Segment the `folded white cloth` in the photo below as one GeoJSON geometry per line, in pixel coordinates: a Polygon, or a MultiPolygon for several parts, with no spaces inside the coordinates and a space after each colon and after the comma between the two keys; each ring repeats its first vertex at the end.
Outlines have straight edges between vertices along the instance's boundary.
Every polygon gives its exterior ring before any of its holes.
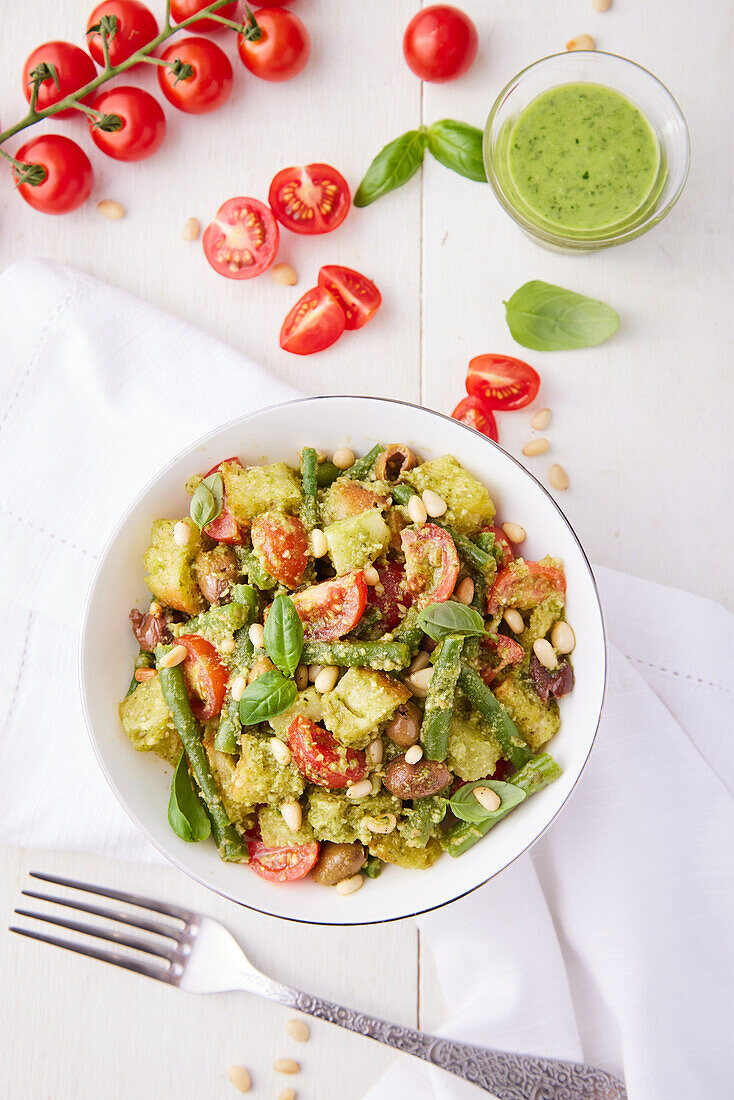
{"type": "MultiPolygon", "coordinates": [[[[734,863],[732,859],[734,767],[730,745],[732,618],[723,608],[699,598],[597,567],[610,640],[610,675],[605,712],[593,756],[566,810],[533,851],[467,899],[419,919],[424,942],[433,949],[451,1023],[441,1033],[487,1046],[588,1060],[626,1076],[631,1100],[728,1100],[734,1093],[730,1038],[734,982],[734,863]]],[[[31,261],[18,264],[0,276],[0,332],[5,358],[0,384],[1,540],[6,587],[5,658],[0,669],[0,695],[5,723],[0,749],[4,794],[0,841],[31,847],[64,847],[141,860],[160,858],[128,821],[104,782],[87,743],[77,692],[77,638],[82,601],[101,545],[123,506],[170,455],[229,416],[293,396],[286,387],[231,349],[117,290],[54,263],[31,261]]],[[[373,1097],[477,1097],[473,1087],[407,1057],[371,1092],[373,1097]]]]}

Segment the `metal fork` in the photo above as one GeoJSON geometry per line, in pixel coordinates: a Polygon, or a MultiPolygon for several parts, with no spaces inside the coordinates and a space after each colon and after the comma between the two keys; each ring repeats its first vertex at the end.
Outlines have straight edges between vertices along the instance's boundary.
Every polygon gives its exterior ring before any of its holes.
{"type": "Polygon", "coordinates": [[[226,927],[197,912],[149,898],[31,871],[31,877],[159,914],[177,924],[73,899],[24,890],[22,895],[116,922],[124,927],[122,931],[63,917],[16,908],[15,913],[147,955],[149,959],[13,926],[10,931],[110,963],[190,992],[209,993],[237,990],[258,994],[273,1001],[330,1022],[420,1058],[482,1088],[501,1100],[614,1100],[626,1100],[628,1094],[622,1082],[605,1071],[585,1064],[496,1051],[415,1031],[302,992],[275,981],[255,969],[226,927]],[[155,939],[140,937],[127,929],[145,932],[155,939]]]}

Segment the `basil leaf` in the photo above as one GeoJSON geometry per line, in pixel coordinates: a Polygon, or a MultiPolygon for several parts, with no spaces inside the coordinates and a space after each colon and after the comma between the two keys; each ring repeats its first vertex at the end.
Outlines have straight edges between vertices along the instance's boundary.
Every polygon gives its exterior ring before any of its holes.
{"type": "Polygon", "coordinates": [[[173,775],[168,811],[169,824],[178,837],[188,842],[198,842],[207,838],[211,831],[211,822],[198,793],[190,778],[185,752],[182,752],[173,775]]]}
{"type": "Polygon", "coordinates": [[[482,635],[485,633],[484,622],[480,613],[474,609],[454,601],[449,601],[444,603],[430,604],[421,610],[417,620],[418,624],[427,635],[435,641],[441,641],[446,637],[453,634],[464,634],[470,636],[482,635]]]}
{"type": "Polygon", "coordinates": [[[285,676],[292,676],[299,662],[304,642],[303,626],[292,601],[287,595],[278,595],[272,603],[264,629],[265,648],[270,658],[285,676]]]}
{"type": "Polygon", "coordinates": [[[480,780],[464,784],[449,801],[449,807],[456,817],[464,821],[474,824],[479,824],[503,817],[507,813],[526,798],[526,793],[520,788],[510,783],[486,779],[480,780]],[[478,801],[472,792],[477,787],[485,787],[494,791],[501,798],[501,803],[498,809],[492,813],[488,812],[478,801]]]}
{"type": "Polygon", "coordinates": [[[598,345],[613,335],[619,328],[620,320],[616,311],[602,302],[542,281],[534,280],[522,285],[505,304],[507,322],[513,337],[522,346],[541,351],[567,350],[598,345]]]}
{"type": "Polygon", "coordinates": [[[222,476],[217,472],[201,480],[193,495],[190,506],[190,517],[197,527],[201,530],[219,516],[222,510],[224,489],[222,476]]]}
{"type": "Polygon", "coordinates": [[[480,182],[487,182],[483,156],[483,132],[478,128],[467,123],[448,119],[433,123],[428,129],[428,149],[435,159],[448,168],[470,179],[480,182]]]}
{"type": "Polygon", "coordinates": [[[296,698],[297,690],[295,682],[286,678],[278,671],[272,670],[266,672],[250,684],[246,689],[240,700],[239,708],[240,718],[243,726],[250,726],[276,716],[289,708],[296,698]]]}
{"type": "Polygon", "coordinates": [[[411,130],[387,144],[373,160],[353,199],[354,206],[365,207],[385,194],[403,185],[417,172],[423,161],[427,135],[424,130],[411,130]]]}

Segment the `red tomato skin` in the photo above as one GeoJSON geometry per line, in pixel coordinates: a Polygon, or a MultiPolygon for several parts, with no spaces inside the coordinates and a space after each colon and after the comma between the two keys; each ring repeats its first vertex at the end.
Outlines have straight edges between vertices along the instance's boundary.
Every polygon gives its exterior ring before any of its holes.
{"type": "Polygon", "coordinates": [[[359,571],[325,581],[296,593],[292,598],[304,628],[304,635],[308,640],[328,641],[337,640],[354,628],[363,614],[367,598],[367,586],[363,572],[359,571]]]}
{"type": "Polygon", "coordinates": [[[326,350],[341,336],[345,329],[345,316],[338,302],[323,287],[314,287],[305,293],[287,314],[282,326],[280,336],[280,346],[283,350],[300,355],[308,355],[326,350]]]}
{"type": "Polygon", "coordinates": [[[153,155],[164,141],[166,130],[165,115],[159,103],[148,92],[133,86],[120,86],[103,93],[92,104],[94,109],[103,113],[116,114],[123,119],[123,127],[119,131],[106,132],[93,125],[93,120],[88,120],[91,138],[100,150],[114,159],[127,162],[139,161],[153,155]]]}
{"type": "Polygon", "coordinates": [[[276,581],[293,590],[300,583],[308,563],[309,540],[305,527],[298,517],[271,512],[266,512],[255,518],[251,526],[251,536],[253,547],[264,560],[269,573],[276,581]]]}
{"type": "Polygon", "coordinates": [[[520,409],[531,403],[537,395],[540,385],[540,377],[530,365],[516,358],[502,355],[486,354],[474,358],[470,361],[466,381],[466,389],[469,394],[481,398],[490,409],[501,411],[508,411],[520,409]]]}
{"type": "Polygon", "coordinates": [[[168,101],[179,110],[191,114],[205,114],[217,109],[230,97],[233,84],[233,70],[228,57],[217,44],[204,37],[190,37],[175,42],[164,51],[162,59],[170,62],[179,59],[193,68],[193,75],[186,79],[177,80],[170,68],[158,67],[158,79],[161,90],[168,101]]]}
{"type": "Polygon", "coordinates": [[[378,586],[368,587],[367,599],[369,604],[378,608],[382,615],[381,626],[386,633],[398,626],[413,601],[412,594],[408,591],[405,579],[405,569],[401,562],[389,561],[386,565],[378,569],[380,581],[378,586]]]}
{"type": "Polygon", "coordinates": [[[269,848],[259,840],[248,840],[251,869],[262,878],[274,882],[281,883],[297,880],[304,877],[311,871],[319,855],[320,846],[318,842],[311,842],[304,845],[296,845],[289,847],[269,848]]]}
{"type": "MultiPolygon", "coordinates": [[[[174,23],[179,23],[193,15],[211,2],[211,0],[171,0],[171,16],[174,23]]],[[[212,18],[204,17],[190,24],[186,27],[197,34],[206,33],[213,33],[227,29],[225,25],[212,18]]],[[[234,2],[227,4],[217,10],[216,14],[237,22],[238,8],[238,0],[234,2]]]]}
{"type": "MultiPolygon", "coordinates": [[[[23,68],[23,92],[30,103],[32,88],[30,81],[30,72],[44,61],[53,64],[56,68],[59,79],[58,89],[51,77],[39,84],[37,103],[37,108],[41,110],[51,106],[96,78],[97,71],[92,58],[75,44],[63,41],[55,40],[37,47],[28,57],[23,68]]],[[[73,117],[79,113],[74,109],[70,108],[57,113],[54,118],[62,118],[73,117]]],[[[81,99],[81,103],[89,103],[94,93],[81,99]]]]}
{"type": "Polygon", "coordinates": [[[482,669],[480,674],[485,683],[490,687],[499,673],[510,665],[523,662],[525,654],[523,648],[516,640],[505,635],[499,634],[496,639],[482,638],[482,646],[497,656],[499,663],[494,666],[486,666],[482,669]]]}
{"type": "Polygon", "coordinates": [[[238,35],[238,50],[241,59],[246,68],[259,78],[275,82],[288,80],[299,74],[307,63],[310,53],[310,37],[302,21],[290,11],[263,8],[253,13],[263,35],[258,41],[249,41],[242,35],[238,35]]]}
{"type": "Polygon", "coordinates": [[[204,722],[218,715],[221,711],[228,680],[228,670],[221,661],[215,647],[205,639],[194,634],[180,636],[176,641],[185,647],[188,655],[183,663],[183,672],[189,694],[192,713],[198,721],[204,722]],[[204,698],[200,697],[194,689],[194,683],[202,690],[204,698]]]}
{"type": "Polygon", "coordinates": [[[202,243],[207,261],[218,274],[231,279],[249,279],[262,274],[274,261],[279,246],[279,232],[277,223],[270,209],[258,200],[250,197],[237,197],[228,200],[220,207],[214,220],[205,230],[202,243]],[[236,244],[230,244],[227,239],[228,235],[235,235],[236,244]],[[242,234],[247,236],[247,243],[242,240],[242,234]],[[248,254],[253,262],[247,263],[248,254]]]}
{"type": "MultiPolygon", "coordinates": [[[[229,544],[242,544],[243,538],[239,525],[228,506],[225,489],[223,493],[223,506],[219,516],[204,528],[205,533],[217,541],[229,544]]],[[[221,467],[224,463],[242,465],[237,455],[223,460],[204,475],[205,478],[216,472],[220,472],[221,467]]]]}
{"type": "Polygon", "coordinates": [[[153,13],[139,0],[104,0],[92,11],[87,24],[87,38],[89,51],[99,66],[105,65],[101,33],[89,34],[90,28],[98,23],[103,15],[116,15],[118,22],[116,34],[108,40],[110,61],[113,66],[124,61],[158,35],[158,26],[153,13]]]}
{"type": "MultiPolygon", "coordinates": [[[[62,214],[75,210],[88,199],[93,183],[93,171],[90,161],[82,149],[69,138],[58,134],[51,134],[33,139],[21,147],[15,154],[16,159],[24,163],[39,163],[46,169],[46,180],[35,187],[25,182],[17,187],[18,192],[34,209],[47,214],[62,214]]],[[[17,181],[17,172],[13,167],[13,173],[17,181]]]]}
{"type": "Polygon", "coordinates": [[[428,7],[417,13],[409,23],[404,35],[403,50],[407,64],[420,79],[430,82],[441,83],[455,79],[467,71],[475,59],[478,48],[478,36],[473,22],[461,11],[453,6],[440,4],[428,7]]]}
{"type": "Polygon", "coordinates": [[[296,233],[304,235],[315,235],[332,231],[342,224],[350,208],[351,200],[348,184],[342,175],[330,165],[320,164],[311,164],[304,166],[287,168],[276,174],[269,188],[269,203],[277,219],[287,228],[296,233]]]}
{"type": "Polygon", "coordinates": [[[338,744],[330,732],[302,714],[292,721],[288,731],[288,743],[297,767],[310,782],[331,789],[341,789],[361,780],[366,775],[367,769],[364,751],[345,748],[338,744]]]}
{"type": "Polygon", "coordinates": [[[492,410],[480,396],[473,394],[462,399],[451,414],[452,418],[474,429],[493,441],[498,443],[498,427],[492,410]]]}
{"type": "Polygon", "coordinates": [[[484,524],[482,530],[493,534],[495,538],[495,543],[501,547],[503,554],[502,562],[499,565],[499,569],[503,569],[507,565],[516,558],[513,545],[504,533],[501,527],[484,524]]]}
{"type": "Polygon", "coordinates": [[[324,288],[336,299],[345,315],[345,329],[354,331],[364,326],[376,313],[382,302],[381,294],[375,284],[365,276],[353,269],[337,265],[326,265],[319,270],[318,285],[324,288]]]}
{"type": "Polygon", "coordinates": [[[415,528],[406,528],[401,534],[401,541],[406,560],[406,583],[415,603],[420,607],[424,607],[431,603],[445,602],[451,596],[458,577],[460,563],[454,542],[448,532],[432,523],[427,523],[415,528]],[[434,569],[434,586],[426,591],[423,569],[425,564],[434,569]],[[441,561],[437,582],[435,565],[427,560],[432,550],[440,549],[441,561]]]}
{"type": "Polygon", "coordinates": [[[556,592],[565,596],[566,590],[565,574],[562,569],[539,562],[527,561],[523,563],[527,568],[528,574],[524,576],[518,574],[511,563],[499,572],[488,594],[488,610],[490,615],[494,615],[503,607],[517,607],[528,611],[538,605],[546,597],[556,592]]]}

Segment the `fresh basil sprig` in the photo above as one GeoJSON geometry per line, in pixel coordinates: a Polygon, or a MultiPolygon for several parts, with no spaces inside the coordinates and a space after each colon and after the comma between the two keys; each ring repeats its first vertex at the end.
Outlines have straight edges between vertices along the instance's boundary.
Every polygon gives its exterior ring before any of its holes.
{"type": "Polygon", "coordinates": [[[365,207],[383,195],[403,185],[417,172],[423,162],[427,136],[424,128],[420,130],[411,130],[387,144],[373,160],[353,199],[354,206],[365,207]]]}
{"type": "Polygon", "coordinates": [[[464,784],[449,801],[449,807],[456,817],[471,824],[480,824],[503,816],[526,798],[526,793],[520,788],[510,783],[486,779],[481,779],[476,781],[464,784]],[[475,797],[473,792],[476,787],[485,787],[494,791],[501,798],[501,803],[497,810],[491,813],[486,810],[475,797]]]}
{"type": "Polygon", "coordinates": [[[619,328],[620,320],[616,311],[603,302],[539,280],[533,280],[520,287],[505,304],[507,322],[513,337],[522,346],[541,351],[568,350],[598,345],[613,335],[619,328]]]}
{"type": "Polygon", "coordinates": [[[476,636],[485,634],[484,622],[480,613],[474,609],[454,601],[449,601],[444,603],[430,604],[421,610],[417,621],[424,633],[435,641],[440,642],[446,637],[453,634],[463,634],[469,636],[476,636]]]}
{"type": "Polygon", "coordinates": [[[222,476],[218,473],[214,473],[203,479],[197,487],[192,497],[190,508],[190,517],[197,527],[201,530],[219,516],[222,510],[224,489],[222,476]]]}
{"type": "Polygon", "coordinates": [[[174,772],[168,809],[168,819],[172,829],[183,840],[189,842],[198,842],[207,838],[211,831],[211,822],[197,791],[192,783],[188,768],[185,752],[182,752],[174,772]]]}
{"type": "Polygon", "coordinates": [[[283,676],[281,672],[274,670],[268,670],[247,686],[240,700],[239,708],[240,719],[243,726],[250,726],[277,716],[289,708],[297,697],[297,688],[294,681],[283,676]]]}
{"type": "Polygon", "coordinates": [[[477,182],[487,182],[483,156],[483,132],[478,128],[467,123],[449,119],[445,119],[434,123],[428,128],[428,149],[435,159],[453,171],[477,182]]]}
{"type": "Polygon", "coordinates": [[[271,606],[264,629],[264,638],[265,648],[270,658],[285,676],[291,677],[299,664],[304,642],[303,626],[292,601],[287,595],[277,595],[271,606]]]}

